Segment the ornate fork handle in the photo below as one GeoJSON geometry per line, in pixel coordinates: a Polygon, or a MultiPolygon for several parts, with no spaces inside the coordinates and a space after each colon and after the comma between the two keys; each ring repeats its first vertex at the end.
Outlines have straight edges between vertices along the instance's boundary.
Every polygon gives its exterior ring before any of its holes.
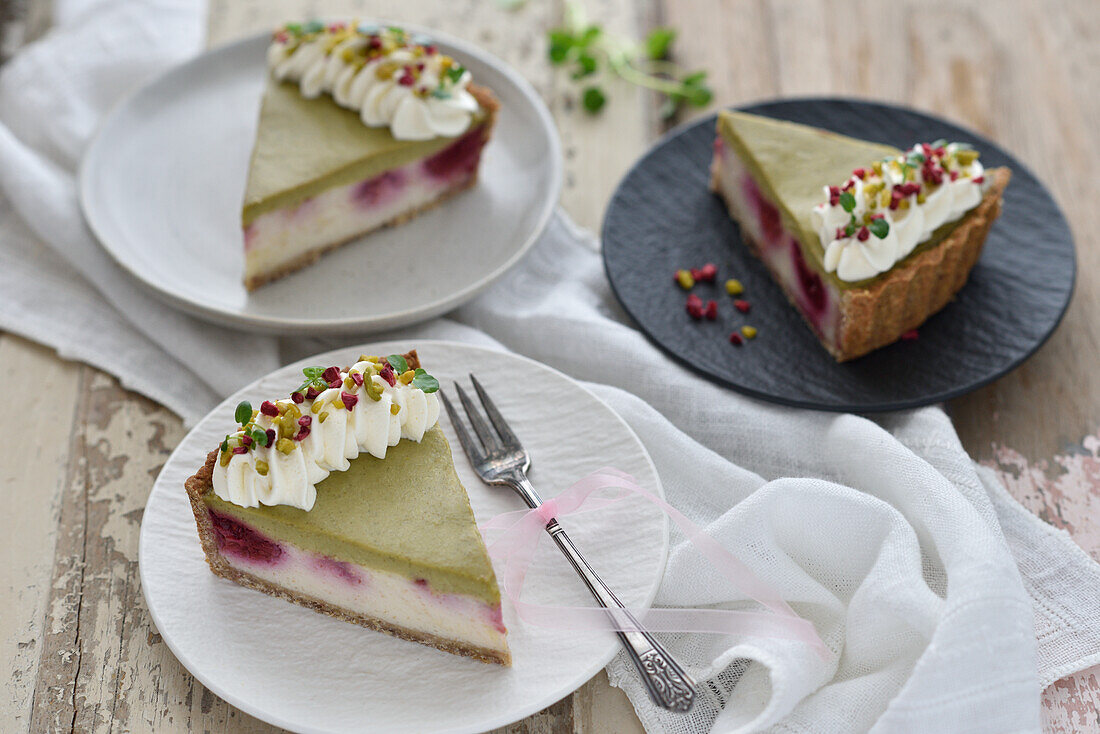
{"type": "MultiPolygon", "coordinates": [[[[615,631],[642,678],[652,699],[667,709],[679,712],[689,711],[693,707],[695,695],[694,682],[666,650],[629,612],[618,598],[591,567],[557,520],[553,519],[546,526],[546,530],[583,580],[597,602],[604,608],[621,610],[609,615],[620,620],[625,619],[634,629],[615,631]]],[[[542,504],[541,499],[523,472],[517,471],[505,477],[532,509],[542,504]]]]}

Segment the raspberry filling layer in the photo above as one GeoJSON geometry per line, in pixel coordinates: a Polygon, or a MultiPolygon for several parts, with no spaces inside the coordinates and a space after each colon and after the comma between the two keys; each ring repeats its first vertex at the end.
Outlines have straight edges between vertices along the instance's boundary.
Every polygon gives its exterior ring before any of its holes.
{"type": "Polygon", "coordinates": [[[756,244],[757,254],[768,267],[772,275],[823,341],[836,344],[839,325],[839,291],[807,262],[798,239],[784,227],[779,209],[759,187],[751,174],[722,138],[718,137],[715,142],[714,170],[718,172],[718,184],[722,194],[742,229],[756,244]]]}
{"type": "Polygon", "coordinates": [[[219,551],[224,555],[244,560],[254,564],[278,565],[284,554],[283,546],[268,538],[249,526],[211,509],[209,513],[219,551]]]}
{"type": "Polygon", "coordinates": [[[244,227],[243,236],[246,259],[246,278],[262,275],[299,261],[308,254],[355,238],[432,204],[453,190],[467,186],[476,175],[487,136],[485,126],[481,125],[466,133],[435,154],[369,178],[328,190],[290,206],[264,213],[244,227]]]}
{"type": "Polygon", "coordinates": [[[500,604],[461,594],[439,592],[424,578],[410,578],[393,573],[331,558],[304,550],[290,543],[279,543],[240,520],[208,508],[218,548],[229,565],[303,597],[321,601],[354,614],[373,618],[407,629],[480,647],[506,650],[506,632],[500,604]]]}

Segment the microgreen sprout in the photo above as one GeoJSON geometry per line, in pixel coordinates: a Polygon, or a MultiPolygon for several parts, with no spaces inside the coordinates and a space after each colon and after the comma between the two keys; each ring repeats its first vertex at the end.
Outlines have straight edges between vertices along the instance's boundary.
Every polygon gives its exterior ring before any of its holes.
{"type": "Polygon", "coordinates": [[[438,380],[428,373],[422,368],[417,368],[414,373],[414,377],[411,384],[425,393],[431,393],[436,392],[439,388],[438,380]]]}
{"type": "Polygon", "coordinates": [[[872,235],[880,239],[884,239],[889,234],[889,223],[883,218],[875,218],[867,225],[872,235]]]}
{"type": "Polygon", "coordinates": [[[408,365],[406,360],[401,354],[394,354],[386,357],[386,361],[390,364],[396,374],[402,374],[408,370],[408,365]]]}
{"type": "MultiPolygon", "coordinates": [[[[589,23],[578,0],[566,0],[564,26],[548,31],[548,58],[553,65],[570,67],[572,79],[579,82],[595,76],[603,69],[633,84],[656,91],[665,97],[661,112],[666,119],[672,117],[685,104],[697,107],[704,107],[712,100],[712,93],[706,82],[706,71],[686,72],[668,58],[677,31],[667,27],[654,28],[642,42],[610,34],[598,24],[589,23]]],[[[599,83],[586,81],[582,94],[582,105],[587,112],[595,114],[606,104],[606,93],[599,83]]]]}

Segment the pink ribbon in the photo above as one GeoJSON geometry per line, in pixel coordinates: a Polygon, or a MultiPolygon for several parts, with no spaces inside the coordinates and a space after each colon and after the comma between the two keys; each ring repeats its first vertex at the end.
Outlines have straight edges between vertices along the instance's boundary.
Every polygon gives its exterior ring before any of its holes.
{"type": "Polygon", "coordinates": [[[651,632],[686,632],[743,635],[797,640],[809,645],[826,659],[830,655],[811,623],[797,615],[776,591],[759,579],[749,568],[680,512],[660,498],[637,485],[629,475],[612,468],[604,468],[585,477],[536,509],[502,513],[482,524],[482,531],[503,531],[488,547],[490,555],[502,565],[501,585],[522,620],[533,625],[554,630],[634,630],[634,623],[622,610],[607,610],[597,607],[572,607],[550,606],[525,602],[520,599],[524,582],[538,543],[550,521],[567,515],[603,509],[631,496],[640,496],[656,506],[672,519],[688,539],[739,592],[764,606],[768,611],[755,612],[720,609],[682,608],[626,609],[651,632]],[[591,497],[593,493],[604,489],[619,490],[614,497],[591,497]]]}

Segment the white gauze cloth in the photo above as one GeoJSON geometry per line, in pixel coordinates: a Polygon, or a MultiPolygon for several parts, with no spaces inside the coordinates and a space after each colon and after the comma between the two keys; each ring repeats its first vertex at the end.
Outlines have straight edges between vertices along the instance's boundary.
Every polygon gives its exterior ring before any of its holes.
{"type": "MultiPolygon", "coordinates": [[[[530,255],[488,293],[444,319],[376,338],[451,339],[514,350],[582,380],[621,414],[646,444],[662,477],[668,500],[740,557],[815,625],[835,656],[827,662],[790,641],[697,635],[665,635],[669,647],[700,683],[700,701],[687,717],[654,709],[624,656],[611,661],[611,683],[625,689],[648,732],[1037,731],[1041,688],[1060,677],[1100,661],[1100,570],[1065,534],[1048,527],[1013,501],[992,475],[969,460],[942,410],[929,408],[874,419],[800,411],[761,403],[710,384],[670,361],[628,323],[605,284],[596,241],[558,213],[530,255]]],[[[94,241],[81,219],[74,176],[82,151],[105,111],[144,80],[201,49],[202,9],[184,1],[60,0],[51,33],[22,50],[0,72],[0,327],[51,346],[65,356],[91,363],[194,422],[226,394],[284,362],[327,348],[366,341],[371,337],[283,341],[216,328],[170,309],[132,283],[94,241]]],[[[656,604],[746,606],[674,529],[670,560],[656,604]]]]}

